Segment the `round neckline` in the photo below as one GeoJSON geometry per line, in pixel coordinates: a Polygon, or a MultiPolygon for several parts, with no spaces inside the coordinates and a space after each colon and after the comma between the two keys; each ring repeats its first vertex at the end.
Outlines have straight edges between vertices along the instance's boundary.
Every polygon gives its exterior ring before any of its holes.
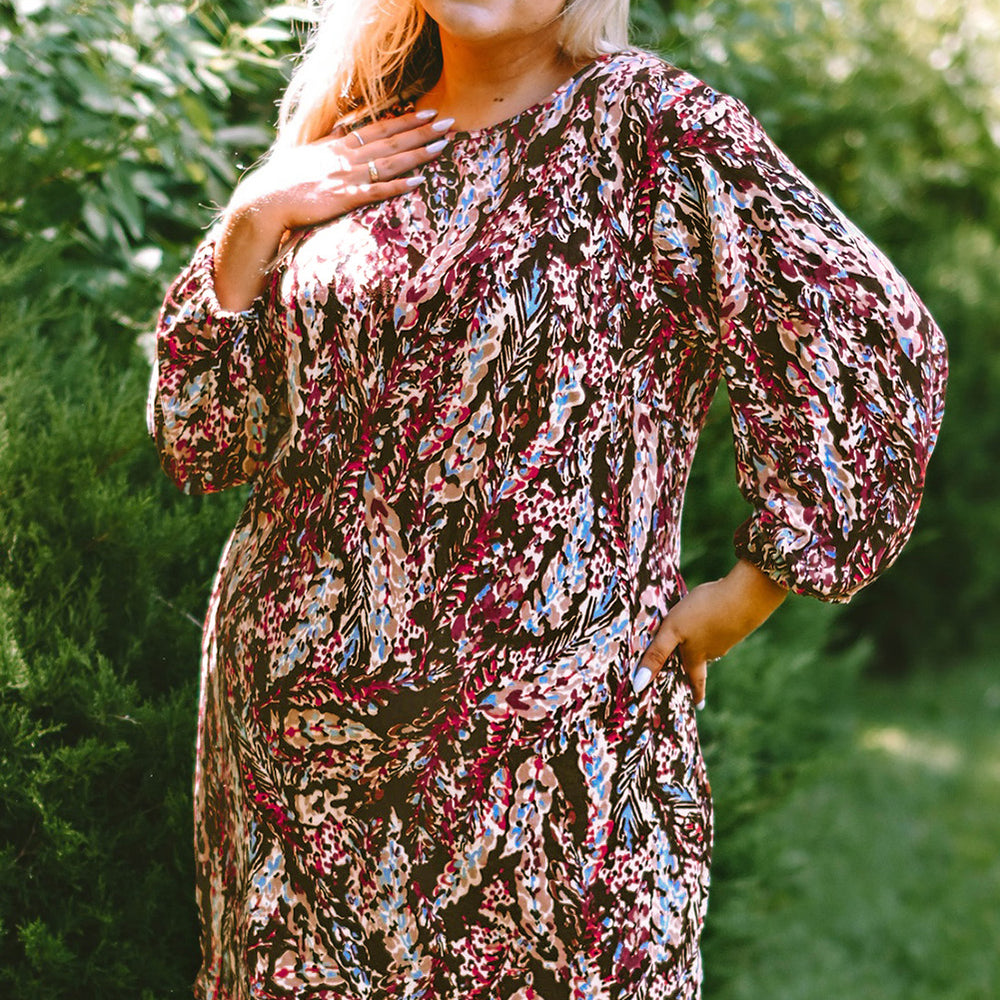
{"type": "MultiPolygon", "coordinates": [[[[598,66],[620,53],[601,53],[577,70],[546,97],[495,123],[470,130],[452,130],[446,133],[451,143],[475,139],[494,132],[509,129],[523,117],[540,112],[553,105],[571,88],[598,66]]],[[[416,104],[416,97],[403,102],[403,109],[414,108],[416,104]]]]}

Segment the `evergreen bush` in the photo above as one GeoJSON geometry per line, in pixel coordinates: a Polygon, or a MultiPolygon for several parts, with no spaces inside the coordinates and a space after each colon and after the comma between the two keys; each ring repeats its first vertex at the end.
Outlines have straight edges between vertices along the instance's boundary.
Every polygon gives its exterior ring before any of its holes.
{"type": "MultiPolygon", "coordinates": [[[[6,998],[171,996],[187,995],[197,956],[192,889],[190,788],[200,619],[213,562],[235,512],[233,497],[187,503],[163,479],[145,431],[141,406],[148,372],[138,356],[125,368],[103,348],[95,311],[68,287],[23,297],[21,311],[0,316],[0,352],[5,368],[0,390],[0,588],[0,995],[6,998]]],[[[2,260],[0,295],[9,303],[19,277],[35,285],[39,270],[55,265],[52,247],[2,260]]]]}

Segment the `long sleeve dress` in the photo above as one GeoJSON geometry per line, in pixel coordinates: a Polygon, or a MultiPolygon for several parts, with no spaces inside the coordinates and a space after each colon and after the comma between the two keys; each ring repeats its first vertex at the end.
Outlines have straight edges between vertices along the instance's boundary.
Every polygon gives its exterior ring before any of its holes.
{"type": "Polygon", "coordinates": [[[678,569],[680,508],[697,438],[719,378],[731,395],[738,482],[752,509],[735,537],[735,552],[792,590],[842,602],[891,563],[911,531],[942,412],[946,348],[928,312],[888,260],[784,158],[741,104],[648,53],[632,50],[597,57],[544,101],[495,126],[457,134],[447,151],[424,168],[425,185],[298,234],[257,302],[243,314],[220,309],[213,290],[211,234],[168,292],[160,320],[149,417],[167,473],[191,493],[252,482],[252,494],[223,554],[205,627],[195,781],[197,882],[204,960],[195,988],[199,999],[690,1000],[700,995],[699,937],[707,901],[713,810],[688,686],[675,658],[639,697],[629,678],[663,616],[685,591],[678,569]]]}

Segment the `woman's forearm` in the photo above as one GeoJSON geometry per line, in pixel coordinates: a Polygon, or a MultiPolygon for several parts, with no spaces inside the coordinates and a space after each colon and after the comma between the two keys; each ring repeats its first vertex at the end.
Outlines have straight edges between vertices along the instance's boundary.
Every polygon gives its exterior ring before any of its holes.
{"type": "Polygon", "coordinates": [[[215,248],[214,273],[216,296],[222,308],[236,312],[248,309],[264,288],[269,266],[277,253],[284,230],[255,208],[248,207],[229,211],[224,215],[215,248]]]}
{"type": "Polygon", "coordinates": [[[788,589],[775,582],[753,564],[740,558],[727,575],[719,582],[723,584],[719,598],[727,604],[734,629],[747,635],[763,623],[788,595],[788,589]]]}

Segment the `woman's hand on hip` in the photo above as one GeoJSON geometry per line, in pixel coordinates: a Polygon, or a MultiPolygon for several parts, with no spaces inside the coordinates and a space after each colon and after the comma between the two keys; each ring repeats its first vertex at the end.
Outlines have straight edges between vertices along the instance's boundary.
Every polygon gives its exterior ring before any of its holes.
{"type": "Polygon", "coordinates": [[[750,563],[740,560],[724,578],[696,586],[669,611],[633,673],[633,685],[639,693],[654,679],[670,656],[676,651],[689,681],[697,707],[703,707],[705,696],[708,664],[723,655],[766,620],[789,593],[750,563]]]}
{"type": "Polygon", "coordinates": [[[339,128],[330,136],[304,145],[278,150],[238,185],[223,215],[221,234],[216,245],[214,265],[217,298],[224,308],[236,311],[247,308],[264,287],[267,271],[287,231],[327,222],[355,208],[406,192],[423,180],[418,169],[437,156],[448,142],[443,138],[453,119],[434,120],[435,112],[421,111],[373,122],[349,132],[339,128]]]}

